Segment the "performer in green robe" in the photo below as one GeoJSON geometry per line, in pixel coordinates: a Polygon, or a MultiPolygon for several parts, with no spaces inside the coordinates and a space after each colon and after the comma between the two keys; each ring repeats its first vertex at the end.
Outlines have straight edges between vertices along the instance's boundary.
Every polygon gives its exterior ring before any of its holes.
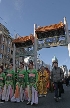
{"type": "Polygon", "coordinates": [[[33,68],[33,61],[31,59],[29,62],[29,70],[27,72],[27,78],[28,92],[28,101],[27,105],[32,104],[30,105],[37,104],[38,104],[38,98],[37,85],[38,78],[38,74],[36,70],[36,69],[33,68]]]}
{"type": "Polygon", "coordinates": [[[17,77],[16,88],[14,97],[10,100],[13,102],[21,102],[19,101],[23,102],[25,98],[25,91],[27,79],[27,74],[25,69],[24,68],[24,63],[21,62],[20,65],[20,69],[18,70],[17,77]]]}
{"type": "Polygon", "coordinates": [[[6,96],[5,101],[7,101],[11,100],[12,97],[14,93],[15,80],[15,73],[13,69],[13,64],[10,64],[9,67],[8,71],[7,71],[5,84],[6,92],[6,96]]]}
{"type": "Polygon", "coordinates": [[[0,99],[1,101],[4,100],[3,97],[3,90],[5,82],[5,73],[3,73],[3,66],[0,66],[0,99]]]}

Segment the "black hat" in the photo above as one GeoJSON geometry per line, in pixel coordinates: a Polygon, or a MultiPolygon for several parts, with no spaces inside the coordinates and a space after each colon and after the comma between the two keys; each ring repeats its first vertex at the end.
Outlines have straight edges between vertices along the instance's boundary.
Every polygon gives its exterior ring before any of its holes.
{"type": "Polygon", "coordinates": [[[33,65],[33,61],[31,60],[30,59],[29,64],[33,65]]]}
{"type": "Polygon", "coordinates": [[[24,62],[20,62],[20,65],[21,63],[24,67],[24,62]]]}
{"type": "Polygon", "coordinates": [[[1,65],[0,67],[3,71],[3,65],[1,65]]]}
{"type": "Polygon", "coordinates": [[[13,63],[8,64],[11,65],[13,66],[13,63]]]}

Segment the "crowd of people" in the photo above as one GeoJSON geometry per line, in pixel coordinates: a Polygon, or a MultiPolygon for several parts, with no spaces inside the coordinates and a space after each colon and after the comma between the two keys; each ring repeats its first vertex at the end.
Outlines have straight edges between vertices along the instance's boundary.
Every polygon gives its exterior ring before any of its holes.
{"type": "Polygon", "coordinates": [[[38,104],[38,97],[46,96],[47,92],[47,86],[50,78],[50,74],[48,68],[46,68],[43,66],[42,65],[39,71],[37,71],[37,70],[33,68],[33,62],[34,61],[30,60],[28,66],[28,70],[25,70],[24,67],[25,64],[22,62],[20,62],[20,65],[18,70],[17,68],[17,72],[14,72],[13,68],[13,64],[11,63],[10,63],[6,72],[4,74],[3,70],[3,66],[0,66],[0,100],[3,101],[19,102],[23,102],[25,100],[29,101],[27,103],[27,105],[32,104],[30,105],[37,104],[38,104]]]}
{"type": "Polygon", "coordinates": [[[25,66],[24,62],[20,62],[20,65],[16,72],[15,73],[13,69],[13,65],[14,64],[10,63],[8,68],[6,72],[4,74],[3,70],[3,66],[0,66],[0,100],[3,101],[20,102],[28,101],[27,104],[27,105],[32,104],[30,105],[37,104],[38,104],[38,98],[44,96],[45,98],[48,92],[48,88],[51,91],[55,90],[55,97],[54,97],[57,102],[59,98],[60,100],[61,98],[61,94],[62,84],[63,78],[64,78],[62,69],[58,67],[58,60],[55,56],[52,61],[52,72],[50,72],[48,68],[43,66],[38,70],[34,69],[33,65],[33,61],[31,59],[29,62],[28,66],[28,70],[24,69],[24,64],[25,66]],[[58,92],[58,88],[59,90],[59,95],[58,92]]]}

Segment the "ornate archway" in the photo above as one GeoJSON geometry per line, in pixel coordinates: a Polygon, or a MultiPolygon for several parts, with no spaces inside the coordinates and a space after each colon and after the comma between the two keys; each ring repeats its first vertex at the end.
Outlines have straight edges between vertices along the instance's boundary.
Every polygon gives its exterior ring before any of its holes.
{"type": "Polygon", "coordinates": [[[31,34],[30,36],[20,37],[13,40],[14,48],[13,58],[14,70],[15,68],[15,55],[17,55],[15,52],[16,49],[20,50],[19,52],[21,53],[17,56],[33,56],[34,58],[34,62],[36,70],[37,68],[37,51],[38,51],[43,48],[48,48],[60,46],[68,46],[69,53],[70,55],[70,40],[68,26],[65,16],[64,18],[64,22],[60,22],[60,23],[47,26],[40,27],[42,26],[37,27],[36,23],[35,25],[34,23],[34,35],[31,34]]]}

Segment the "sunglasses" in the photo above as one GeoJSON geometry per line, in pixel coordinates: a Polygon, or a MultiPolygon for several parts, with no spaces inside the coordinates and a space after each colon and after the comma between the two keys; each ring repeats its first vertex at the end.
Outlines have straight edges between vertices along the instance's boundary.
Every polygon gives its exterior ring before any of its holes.
{"type": "Polygon", "coordinates": [[[53,63],[57,64],[59,63],[55,62],[53,63]]]}

